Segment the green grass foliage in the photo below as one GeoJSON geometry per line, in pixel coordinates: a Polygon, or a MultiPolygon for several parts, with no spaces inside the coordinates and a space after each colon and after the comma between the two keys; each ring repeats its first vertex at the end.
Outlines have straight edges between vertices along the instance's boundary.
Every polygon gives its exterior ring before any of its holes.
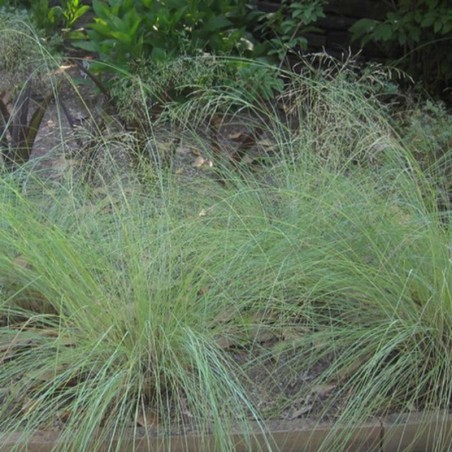
{"type": "MultiPolygon", "coordinates": [[[[292,75],[278,103],[253,105],[237,96],[233,88],[200,90],[193,101],[164,110],[161,121],[171,121],[206,154],[211,150],[199,127],[211,114],[233,108],[251,111],[277,143],[277,155],[257,173],[241,167],[233,169],[217,160],[224,184],[208,177],[181,184],[171,173],[142,177],[155,169],[144,166],[132,189],[120,184],[96,194],[85,184],[72,182],[48,184],[26,166],[0,177],[0,387],[3,401],[0,407],[0,440],[15,431],[24,442],[37,430],[62,426],[60,450],[95,451],[105,440],[112,450],[120,450],[126,429],[151,424],[161,433],[195,431],[214,434],[218,450],[233,450],[231,434],[235,425],[247,431],[251,422],[265,417],[249,392],[249,366],[282,362],[294,374],[309,372],[325,360],[329,364],[314,383],[334,385],[335,389],[323,404],[318,420],[340,405],[336,426],[351,426],[372,416],[397,412],[449,410],[452,396],[452,241],[449,212],[438,214],[434,187],[423,174],[409,152],[398,141],[378,109],[363,93],[370,80],[357,80],[344,69],[321,74],[309,68],[300,75],[292,75]],[[233,350],[246,350],[247,362],[240,364],[234,359],[233,350]],[[258,340],[266,332],[277,338],[269,348],[258,340]],[[278,105],[291,117],[291,125],[281,118],[278,105]]],[[[339,451],[343,435],[333,434],[323,449],[339,451]]],[[[274,406],[273,416],[282,411],[284,403],[274,406]]],[[[447,443],[438,434],[438,451],[447,443]]],[[[269,439],[268,450],[279,450],[269,439]]]]}

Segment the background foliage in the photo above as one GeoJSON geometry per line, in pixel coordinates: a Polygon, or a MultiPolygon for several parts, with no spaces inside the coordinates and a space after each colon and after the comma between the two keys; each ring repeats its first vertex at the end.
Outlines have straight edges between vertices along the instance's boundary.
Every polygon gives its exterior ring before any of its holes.
{"type": "Polygon", "coordinates": [[[446,88],[452,81],[452,55],[450,51],[452,44],[452,6],[449,0],[400,0],[392,2],[391,10],[386,14],[385,20],[379,21],[369,18],[360,20],[353,25],[351,29],[354,39],[359,39],[363,46],[372,41],[381,44],[390,57],[396,55],[396,64],[405,69],[414,77],[423,81],[432,88],[439,90],[446,88]]]}
{"type": "Polygon", "coordinates": [[[129,0],[123,1],[111,0],[105,1],[93,0],[93,9],[95,14],[94,21],[87,26],[88,41],[77,43],[79,47],[98,53],[102,60],[119,65],[124,65],[132,59],[150,58],[154,61],[161,61],[182,53],[192,54],[201,51],[226,52],[243,49],[246,44],[246,36],[245,25],[248,19],[248,10],[245,0],[226,1],[222,0],[198,0],[187,2],[182,0],[162,1],[137,1],[129,0]]]}
{"type": "MultiPolygon", "coordinates": [[[[309,33],[322,33],[317,21],[325,17],[329,0],[281,1],[278,9],[269,13],[258,0],[169,0],[94,0],[88,3],[81,0],[0,0],[0,7],[5,6],[26,9],[37,28],[45,31],[47,35],[57,32],[63,35],[67,42],[94,53],[106,64],[129,69],[143,60],[166,61],[178,55],[190,55],[202,53],[238,55],[282,63],[290,52],[305,51],[309,49],[309,33]]],[[[405,70],[416,80],[422,82],[432,93],[442,93],[452,81],[452,55],[450,51],[452,36],[452,7],[449,0],[394,0],[383,3],[387,6],[387,14],[383,20],[367,17],[355,22],[351,28],[352,39],[364,48],[370,43],[375,43],[384,51],[386,62],[405,70]]]]}

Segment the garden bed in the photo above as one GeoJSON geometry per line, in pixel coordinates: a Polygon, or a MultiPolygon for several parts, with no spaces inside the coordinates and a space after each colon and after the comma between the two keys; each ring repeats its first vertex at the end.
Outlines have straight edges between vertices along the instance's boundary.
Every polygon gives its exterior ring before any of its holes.
{"type": "MultiPolygon", "coordinates": [[[[1,174],[0,183],[0,351],[0,430],[4,432],[0,441],[4,451],[22,445],[30,450],[69,449],[76,450],[241,450],[439,450],[449,443],[451,432],[451,310],[450,211],[438,213],[436,186],[402,145],[369,92],[373,80],[363,81],[345,69],[317,73],[310,68],[307,76],[286,75],[287,88],[275,102],[251,102],[244,92],[208,86],[182,102],[165,105],[141,127],[131,130],[113,115],[91,118],[88,110],[80,112],[81,125],[66,129],[60,103],[50,107],[30,162],[1,174]]],[[[132,77],[123,108],[145,120],[149,99],[134,98],[137,80],[132,77]]]]}

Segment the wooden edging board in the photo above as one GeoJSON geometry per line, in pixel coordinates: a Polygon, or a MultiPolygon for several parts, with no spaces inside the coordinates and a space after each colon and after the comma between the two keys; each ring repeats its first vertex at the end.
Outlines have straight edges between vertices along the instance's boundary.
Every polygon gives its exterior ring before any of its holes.
{"type": "MultiPolygon", "coordinates": [[[[345,433],[343,442],[335,447],[335,451],[366,452],[397,452],[401,451],[420,452],[446,452],[452,450],[452,413],[437,412],[435,413],[412,413],[408,415],[392,415],[385,418],[379,418],[352,428],[348,427],[346,432],[332,424],[320,424],[307,420],[279,421],[269,421],[264,425],[266,433],[256,425],[250,440],[246,441],[247,436],[239,432],[232,434],[237,452],[270,450],[285,452],[317,452],[324,441],[345,433]]],[[[147,435],[145,429],[139,428],[133,436],[131,430],[129,436],[122,437],[120,445],[121,452],[155,452],[159,451],[184,452],[221,452],[216,445],[214,437],[210,435],[202,436],[194,434],[167,437],[147,435]]],[[[29,452],[47,452],[58,449],[59,433],[50,431],[37,433],[25,443],[21,445],[20,434],[12,434],[1,443],[1,450],[5,452],[13,450],[25,450],[29,452]]],[[[100,451],[117,450],[114,441],[100,448],[100,451]]]]}

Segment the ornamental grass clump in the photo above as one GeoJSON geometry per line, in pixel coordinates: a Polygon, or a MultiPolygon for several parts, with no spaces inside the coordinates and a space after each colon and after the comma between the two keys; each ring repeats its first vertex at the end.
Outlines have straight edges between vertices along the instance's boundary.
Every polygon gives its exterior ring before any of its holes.
{"type": "MultiPolygon", "coordinates": [[[[275,348],[282,353],[296,349],[290,364],[295,375],[302,375],[326,361],[330,364],[317,380],[319,385],[334,387],[327,402],[323,402],[322,416],[337,419],[336,426],[352,426],[371,417],[399,413],[402,419],[404,414],[419,410],[429,416],[433,412],[440,424],[451,407],[452,271],[451,248],[451,210],[438,203],[438,191],[428,172],[424,174],[410,150],[401,145],[376,102],[367,98],[378,80],[358,78],[344,68],[334,68],[323,75],[309,67],[308,76],[291,77],[280,104],[253,106],[232,90],[199,91],[194,99],[177,110],[176,120],[188,125],[202,124],[211,112],[252,109],[277,144],[277,162],[257,176],[259,183],[244,168],[245,182],[229,181],[239,192],[225,199],[228,222],[232,230],[245,226],[254,239],[237,258],[235,282],[240,290],[272,293],[269,305],[291,315],[290,340],[282,341],[275,348]],[[281,108],[291,119],[291,127],[281,120],[281,108]],[[261,266],[253,258],[263,261],[261,266]]],[[[335,429],[323,447],[344,447],[345,436],[335,429]]],[[[444,428],[435,440],[439,451],[451,440],[444,428]]],[[[443,165],[451,166],[451,155],[445,155],[443,165]]],[[[298,399],[307,400],[302,388],[298,399]]],[[[269,360],[276,357],[272,349],[269,360]]],[[[208,144],[203,151],[209,153],[208,144]]]]}
{"type": "Polygon", "coordinates": [[[2,288],[1,321],[2,365],[0,384],[4,396],[0,414],[1,432],[21,431],[24,440],[36,430],[64,425],[63,446],[73,450],[94,450],[102,442],[120,438],[117,447],[121,448],[121,436],[126,428],[155,427],[164,432],[190,428],[215,432],[219,447],[224,451],[231,447],[228,437],[232,422],[241,422],[254,411],[247,401],[233,365],[221,352],[216,340],[216,317],[231,309],[229,304],[220,305],[201,295],[207,284],[208,270],[206,266],[215,243],[206,248],[199,248],[196,220],[183,221],[157,208],[152,198],[115,199],[109,202],[91,204],[79,194],[61,192],[55,197],[43,187],[43,196],[51,196],[53,207],[51,213],[23,195],[12,180],[1,180],[1,284],[2,288]]]}
{"type": "MultiPolygon", "coordinates": [[[[331,365],[320,378],[321,382],[335,385],[337,390],[323,409],[326,416],[338,403],[342,406],[337,425],[353,425],[370,417],[398,413],[441,411],[439,419],[451,408],[451,397],[451,291],[452,285],[451,234],[432,202],[427,202],[420,196],[414,176],[405,168],[388,184],[391,174],[380,174],[384,178],[376,187],[374,175],[349,178],[332,175],[321,183],[317,173],[307,180],[305,172],[300,179],[300,190],[288,192],[287,204],[292,212],[296,209],[297,226],[293,231],[291,243],[298,244],[294,280],[300,310],[309,313],[309,319],[315,326],[310,333],[294,341],[299,351],[292,363],[301,372],[326,358],[331,361],[331,365]],[[318,186],[309,194],[309,183],[318,186]]],[[[438,451],[451,439],[438,437],[438,451]]],[[[339,441],[338,436],[333,432],[330,440],[339,441]]]]}
{"type": "MultiPolygon", "coordinates": [[[[181,145],[188,139],[199,154],[213,161],[211,173],[182,179],[161,168],[157,177],[151,163],[143,163],[132,185],[97,188],[93,190],[86,181],[47,185],[25,166],[0,178],[0,360],[0,388],[3,401],[0,407],[0,442],[16,431],[24,443],[38,430],[58,428],[62,434],[58,450],[120,450],[128,434],[150,436],[197,432],[201,435],[213,434],[218,450],[234,450],[232,432],[241,429],[252,449],[252,423],[269,418],[312,416],[317,422],[328,419],[335,423],[331,434],[322,446],[324,450],[341,450],[356,424],[372,417],[413,411],[434,412],[440,421],[451,406],[452,279],[450,211],[438,213],[435,188],[391,130],[375,103],[368,102],[365,89],[344,71],[312,75],[290,75],[286,93],[272,105],[242,99],[237,92],[202,88],[190,102],[169,107],[149,130],[170,121],[181,145]],[[262,166],[249,168],[244,160],[234,164],[212,151],[210,138],[201,129],[210,113],[237,111],[252,113],[274,145],[262,166]],[[313,389],[328,386],[327,395],[304,410],[286,410],[291,402],[312,399],[313,389]],[[259,364],[275,389],[259,399],[266,383],[251,376],[259,364]]],[[[437,450],[444,450],[450,440],[441,431],[436,437],[437,450]]],[[[269,435],[263,450],[279,449],[269,435]]]]}

